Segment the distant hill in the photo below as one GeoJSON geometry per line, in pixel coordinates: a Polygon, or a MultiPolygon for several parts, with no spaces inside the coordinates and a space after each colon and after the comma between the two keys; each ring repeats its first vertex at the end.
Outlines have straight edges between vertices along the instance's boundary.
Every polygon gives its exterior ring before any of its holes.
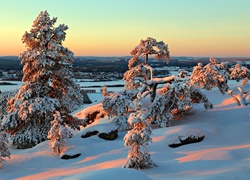
{"type": "MultiPolygon", "coordinates": [[[[115,57],[86,56],[76,56],[73,64],[74,70],[78,71],[89,72],[113,72],[115,71],[124,73],[127,70],[128,60],[132,57],[128,56],[123,56],[119,57],[113,56],[115,57]]],[[[203,64],[207,64],[209,61],[209,57],[187,57],[183,56],[177,57],[178,56],[174,57],[171,57],[171,60],[167,66],[191,67],[192,67],[198,64],[198,62],[202,62],[203,64]]],[[[22,66],[20,63],[20,58],[19,60],[17,56],[0,56],[0,70],[22,70],[22,66]]],[[[224,61],[237,62],[239,61],[248,66],[250,66],[250,57],[248,58],[227,57],[223,58],[215,58],[220,61],[224,61]]],[[[166,66],[166,63],[162,62],[163,61],[158,61],[151,58],[149,62],[152,67],[157,67],[166,66]]]]}
{"type": "Polygon", "coordinates": [[[17,56],[0,56],[0,70],[21,70],[22,68],[22,64],[21,66],[20,61],[17,56]]]}

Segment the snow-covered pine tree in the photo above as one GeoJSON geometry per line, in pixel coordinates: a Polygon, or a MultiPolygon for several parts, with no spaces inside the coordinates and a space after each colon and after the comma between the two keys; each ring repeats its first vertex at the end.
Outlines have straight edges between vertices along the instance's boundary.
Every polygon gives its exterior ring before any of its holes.
{"type": "Polygon", "coordinates": [[[0,123],[0,167],[2,166],[3,160],[4,162],[6,157],[10,158],[10,154],[11,156],[8,146],[8,140],[7,135],[2,129],[1,124],[1,120],[0,123]]]}
{"type": "Polygon", "coordinates": [[[148,63],[149,56],[153,56],[154,58],[158,60],[162,60],[169,63],[170,57],[168,48],[168,44],[166,44],[162,41],[157,42],[159,41],[153,38],[149,37],[145,40],[141,40],[138,46],[135,47],[130,53],[133,57],[129,60],[128,65],[129,69],[125,72],[123,80],[126,80],[126,84],[125,88],[128,89],[137,89],[139,88],[141,93],[148,90],[150,94],[151,98],[151,102],[153,102],[154,97],[155,98],[157,86],[158,85],[157,81],[153,81],[153,69],[148,63]],[[141,56],[145,58],[145,62],[141,64],[140,60],[141,56]],[[146,85],[145,82],[149,82],[146,85]],[[137,62],[137,65],[134,64],[137,62]]]}
{"type": "Polygon", "coordinates": [[[189,112],[191,110],[194,103],[203,103],[205,108],[206,109],[210,109],[213,107],[204,94],[200,91],[194,87],[190,85],[189,80],[190,79],[185,79],[179,82],[176,78],[171,84],[168,83],[164,86],[158,90],[158,94],[154,100],[150,105],[149,109],[147,113],[147,118],[152,120],[151,121],[151,122],[157,124],[161,127],[171,126],[170,120],[172,119],[176,119],[185,117],[189,112]]]}
{"type": "Polygon", "coordinates": [[[66,139],[71,137],[74,135],[63,125],[63,117],[62,117],[60,112],[58,111],[56,111],[54,115],[54,120],[52,121],[51,122],[52,127],[48,133],[48,139],[50,139],[50,145],[52,152],[52,154],[60,153],[62,148],[66,143],[66,139]]]}
{"type": "Polygon", "coordinates": [[[228,88],[227,81],[229,77],[229,75],[227,71],[227,68],[225,63],[219,63],[216,59],[212,58],[210,58],[210,62],[205,66],[204,67],[202,63],[198,63],[193,69],[193,71],[190,77],[190,83],[191,85],[196,87],[197,88],[202,88],[207,90],[211,90],[214,87],[218,87],[221,93],[224,94],[227,92],[228,88]]]}
{"type": "Polygon", "coordinates": [[[230,79],[234,79],[238,81],[238,82],[242,79],[243,79],[242,81],[242,85],[244,85],[248,83],[248,79],[250,74],[250,72],[248,68],[241,65],[237,63],[237,64],[233,66],[229,69],[230,73],[230,79]]]}
{"type": "Polygon", "coordinates": [[[151,128],[150,128],[148,120],[145,118],[146,110],[143,106],[143,99],[140,93],[137,93],[137,98],[134,103],[133,112],[129,114],[128,122],[133,128],[132,130],[128,131],[124,138],[124,144],[125,146],[129,146],[129,150],[127,158],[127,162],[124,165],[125,168],[142,169],[148,167],[154,167],[155,165],[152,161],[150,157],[150,155],[146,146],[149,142],[153,142],[150,136],[151,134],[151,128]]]}
{"type": "Polygon", "coordinates": [[[32,147],[41,142],[47,139],[48,133],[53,126],[51,123],[54,119],[54,114],[60,113],[62,120],[60,124],[65,127],[68,126],[74,129],[78,129],[80,124],[79,120],[69,115],[70,111],[69,102],[65,102],[66,97],[71,97],[76,99],[74,100],[81,102],[80,89],[72,82],[72,73],[68,66],[72,64],[74,57],[73,52],[62,46],[62,43],[65,39],[66,35],[65,31],[69,28],[66,25],[62,24],[56,27],[54,26],[58,18],[51,18],[47,11],[43,11],[38,16],[33,23],[31,30],[23,35],[22,40],[26,45],[27,50],[20,55],[21,62],[23,65],[23,80],[24,84],[20,87],[18,93],[8,101],[7,112],[8,113],[3,120],[3,128],[10,134],[12,143],[18,148],[27,148],[32,147]]]}
{"type": "Polygon", "coordinates": [[[147,66],[149,55],[155,56],[153,57],[158,60],[158,59],[161,60],[168,62],[170,59],[168,47],[169,46],[162,41],[158,41],[155,39],[151,37],[149,37],[145,40],[141,40],[138,46],[137,46],[129,53],[133,56],[129,61],[129,62],[128,66],[130,70],[136,62],[138,62],[141,57],[145,57],[145,63],[147,66]]]}
{"type": "MultiPolygon", "coordinates": [[[[125,124],[130,124],[133,128],[124,138],[126,146],[130,145],[130,150],[127,163],[126,162],[125,167],[129,167],[137,169],[145,167],[154,164],[151,162],[147,149],[144,152],[140,151],[140,147],[145,145],[148,141],[142,138],[150,139],[150,135],[151,131],[146,122],[152,123],[157,123],[160,127],[169,126],[169,121],[175,116],[186,115],[189,110],[190,110],[193,103],[204,103],[204,107],[208,109],[212,108],[212,104],[208,100],[205,95],[198,90],[189,82],[189,78],[176,77],[174,75],[161,78],[154,78],[153,73],[153,68],[148,63],[148,55],[152,55],[157,49],[150,44],[142,40],[140,45],[135,48],[131,53],[133,56],[129,62],[129,70],[125,72],[123,80],[127,80],[123,91],[112,93],[107,93],[106,86],[103,95],[105,96],[103,102],[103,108],[110,116],[114,116],[114,120],[120,124],[120,127],[126,127],[125,124]],[[145,103],[141,109],[142,99],[147,99],[150,94],[150,102],[145,103]],[[141,56],[145,56],[146,62],[140,64],[139,59],[141,56]],[[159,90],[157,86],[160,84],[168,84],[159,90]],[[143,137],[137,134],[142,133],[143,137]],[[134,104],[139,104],[138,106],[134,106],[134,104]]],[[[169,60],[169,53],[166,45],[161,43],[165,50],[160,53],[156,53],[156,57],[160,59],[169,60]]],[[[148,38],[149,42],[153,38],[148,38]]]]}

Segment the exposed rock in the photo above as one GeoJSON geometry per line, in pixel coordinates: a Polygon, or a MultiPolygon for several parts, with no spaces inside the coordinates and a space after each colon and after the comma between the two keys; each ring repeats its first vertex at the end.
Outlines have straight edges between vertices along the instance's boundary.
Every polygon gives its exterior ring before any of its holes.
{"type": "Polygon", "coordinates": [[[78,157],[82,154],[80,153],[73,155],[69,155],[65,154],[60,158],[62,159],[66,159],[64,160],[73,159],[78,157]]]}
{"type": "Polygon", "coordinates": [[[87,94],[85,91],[82,90],[80,91],[83,96],[83,103],[87,104],[91,104],[92,103],[87,94]]]}
{"type": "Polygon", "coordinates": [[[117,138],[118,136],[118,130],[117,129],[115,130],[110,131],[112,132],[106,133],[100,133],[98,136],[102,139],[109,140],[113,140],[117,138]]]}
{"type": "Polygon", "coordinates": [[[94,135],[98,134],[98,131],[94,130],[95,131],[90,131],[85,134],[84,133],[81,137],[83,138],[87,138],[94,135]]]}
{"type": "Polygon", "coordinates": [[[179,138],[179,142],[177,143],[169,144],[169,147],[175,148],[179,147],[183,145],[194,143],[201,142],[204,138],[205,136],[198,137],[190,136],[188,137],[187,138],[183,140],[184,139],[179,138]]]}

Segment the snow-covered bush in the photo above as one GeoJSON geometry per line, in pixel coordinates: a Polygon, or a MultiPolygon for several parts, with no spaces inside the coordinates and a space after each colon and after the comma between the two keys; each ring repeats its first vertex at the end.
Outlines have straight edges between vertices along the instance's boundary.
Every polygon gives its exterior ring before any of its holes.
{"type": "Polygon", "coordinates": [[[51,123],[54,119],[54,115],[59,111],[62,118],[61,125],[66,127],[66,125],[74,129],[79,129],[79,120],[69,115],[70,111],[74,108],[73,102],[81,103],[82,99],[79,87],[74,84],[72,80],[72,72],[70,68],[74,58],[72,51],[62,46],[62,43],[65,39],[66,35],[65,31],[69,28],[66,25],[62,24],[56,27],[54,26],[58,18],[53,18],[51,19],[47,11],[43,11],[36,18],[30,31],[25,33],[22,38],[22,42],[26,44],[27,50],[20,55],[21,62],[23,65],[23,80],[24,84],[20,87],[18,92],[13,98],[9,99],[7,106],[7,114],[3,120],[3,127],[10,135],[12,143],[18,148],[27,148],[32,147],[41,142],[47,139],[48,133],[53,126],[51,123]]]}

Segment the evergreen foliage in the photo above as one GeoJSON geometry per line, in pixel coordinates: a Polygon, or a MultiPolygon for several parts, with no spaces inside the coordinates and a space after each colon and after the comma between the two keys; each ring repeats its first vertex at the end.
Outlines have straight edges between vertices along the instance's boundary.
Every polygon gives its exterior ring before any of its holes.
{"type": "MultiPolygon", "coordinates": [[[[8,101],[7,110],[7,114],[3,120],[3,127],[10,135],[12,143],[18,148],[27,148],[32,147],[41,142],[47,139],[47,137],[53,139],[52,135],[48,136],[48,132],[55,128],[55,124],[60,124],[60,127],[66,128],[66,126],[75,129],[79,129],[80,124],[79,120],[69,115],[70,111],[75,108],[75,104],[82,104],[82,97],[80,93],[80,89],[72,80],[72,74],[70,67],[74,58],[73,52],[63,46],[62,43],[65,39],[66,35],[65,31],[69,28],[66,25],[62,24],[56,27],[54,26],[58,18],[53,18],[51,19],[47,11],[43,11],[38,16],[33,23],[31,30],[23,35],[22,42],[26,44],[27,50],[20,55],[21,62],[23,65],[23,80],[24,84],[20,87],[18,93],[8,101]],[[60,121],[56,117],[60,117],[60,121]],[[58,123],[50,123],[56,121],[58,123]]],[[[61,139],[66,137],[62,135],[61,139]]]]}
{"type": "Polygon", "coordinates": [[[7,134],[2,130],[1,123],[0,124],[0,167],[2,166],[3,160],[4,162],[6,157],[10,158],[10,154],[11,156],[8,146],[8,141],[7,134]]]}
{"type": "Polygon", "coordinates": [[[190,83],[191,85],[196,87],[197,88],[202,88],[207,90],[211,90],[214,87],[218,87],[221,93],[224,94],[228,91],[228,88],[227,81],[229,77],[228,70],[227,72],[227,67],[225,63],[219,63],[216,59],[212,58],[210,58],[210,63],[208,63],[204,68],[202,63],[198,63],[193,69],[193,71],[190,77],[190,83]]]}

